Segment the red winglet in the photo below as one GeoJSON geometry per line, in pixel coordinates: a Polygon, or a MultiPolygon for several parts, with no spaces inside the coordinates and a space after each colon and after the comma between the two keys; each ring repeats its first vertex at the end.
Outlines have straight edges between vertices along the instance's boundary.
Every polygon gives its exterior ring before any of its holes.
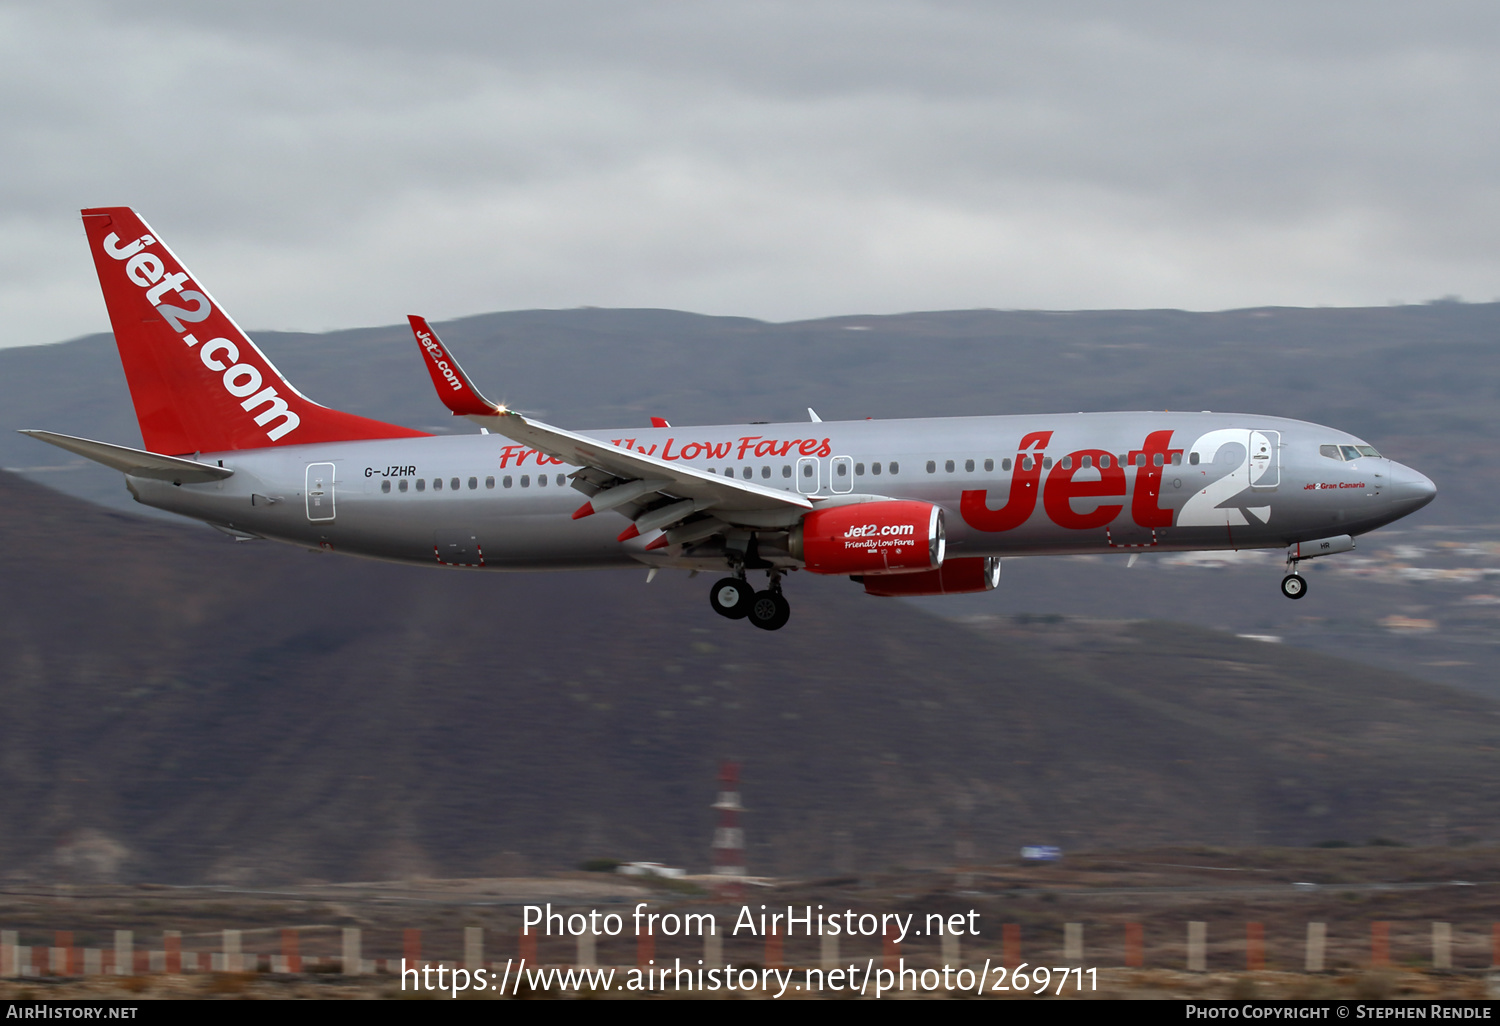
{"type": "Polygon", "coordinates": [[[645,546],[645,550],[648,551],[664,548],[669,544],[666,534],[662,534],[645,546]]]}
{"type": "Polygon", "coordinates": [[[652,416],[650,419],[653,427],[658,428],[667,428],[671,426],[666,419],[660,417],[652,416]]]}
{"type": "Polygon", "coordinates": [[[640,532],[635,524],[631,523],[617,538],[617,541],[624,542],[638,536],[640,532]]]}
{"type": "Polygon", "coordinates": [[[424,361],[441,400],[455,416],[482,415],[496,415],[501,408],[484,397],[473,385],[451,352],[447,351],[436,334],[422,317],[409,315],[409,321],[415,337],[424,354],[424,361]]]}
{"type": "Polygon", "coordinates": [[[572,515],[572,519],[577,520],[594,514],[595,512],[591,502],[586,502],[576,510],[572,515]]]}
{"type": "Polygon", "coordinates": [[[426,436],[423,432],[319,406],[296,390],[146,223],[129,207],[83,209],[83,222],[146,449],[166,455],[218,452],[325,442],[426,436]]]}

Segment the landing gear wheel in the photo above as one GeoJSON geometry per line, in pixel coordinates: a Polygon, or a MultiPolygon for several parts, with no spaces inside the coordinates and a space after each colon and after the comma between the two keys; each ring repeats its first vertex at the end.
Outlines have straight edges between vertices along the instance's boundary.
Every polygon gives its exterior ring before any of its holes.
{"type": "Polygon", "coordinates": [[[1280,586],[1282,594],[1291,599],[1301,599],[1306,595],[1308,588],[1306,579],[1295,573],[1290,573],[1283,578],[1280,586]]]}
{"type": "Polygon", "coordinates": [[[743,618],[750,614],[755,594],[753,588],[745,581],[738,578],[730,577],[722,579],[714,584],[710,592],[710,602],[714,611],[727,618],[734,619],[743,618]]]}
{"type": "Polygon", "coordinates": [[[790,615],[790,607],[788,601],[777,591],[766,590],[755,594],[749,608],[749,619],[754,626],[766,630],[778,630],[788,622],[790,615]]]}

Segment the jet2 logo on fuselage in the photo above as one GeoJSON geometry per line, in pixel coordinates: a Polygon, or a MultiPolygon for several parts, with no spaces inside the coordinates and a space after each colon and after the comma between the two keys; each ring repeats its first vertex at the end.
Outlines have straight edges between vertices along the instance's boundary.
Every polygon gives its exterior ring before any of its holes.
{"type": "MultiPolygon", "coordinates": [[[[1054,461],[1048,470],[1042,456],[1052,437],[1052,431],[1032,432],[1021,438],[1005,502],[998,508],[989,508],[989,490],[966,490],[961,494],[960,515],[967,525],[988,533],[1014,530],[1030,521],[1040,497],[1047,519],[1058,526],[1079,530],[1102,529],[1116,520],[1124,509],[1124,503],[1102,502],[1080,513],[1073,501],[1130,497],[1130,517],[1137,526],[1151,530],[1173,526],[1174,509],[1160,506],[1162,479],[1168,466],[1179,476],[1187,469],[1179,465],[1184,449],[1171,447],[1173,430],[1150,431],[1139,449],[1127,453],[1125,466],[1107,450],[1080,449],[1054,461]],[[1128,487],[1126,466],[1136,471],[1133,491],[1128,487]]],[[[1204,523],[1247,523],[1237,510],[1217,509],[1218,504],[1243,489],[1240,471],[1250,454],[1247,446],[1240,466],[1211,483],[1224,485],[1211,497],[1217,514],[1204,523]]],[[[1178,526],[1199,522],[1196,518],[1180,517],[1178,526]]],[[[1194,488],[1190,495],[1197,496],[1201,488],[1194,488]]],[[[1268,505],[1257,510],[1270,514],[1268,505]]]]}

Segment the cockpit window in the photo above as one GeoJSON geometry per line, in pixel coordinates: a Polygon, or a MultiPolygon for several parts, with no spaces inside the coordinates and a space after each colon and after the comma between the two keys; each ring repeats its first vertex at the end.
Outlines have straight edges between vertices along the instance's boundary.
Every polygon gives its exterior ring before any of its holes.
{"type": "Polygon", "coordinates": [[[1359,458],[1361,454],[1355,446],[1349,445],[1340,445],[1340,449],[1344,459],[1348,462],[1359,458]]]}
{"type": "Polygon", "coordinates": [[[1319,446],[1320,455],[1332,459],[1342,461],[1343,457],[1340,452],[1340,447],[1336,445],[1327,444],[1319,446]]]}
{"type": "Polygon", "coordinates": [[[1374,447],[1366,445],[1355,446],[1362,455],[1367,456],[1380,458],[1380,454],[1374,447]]]}

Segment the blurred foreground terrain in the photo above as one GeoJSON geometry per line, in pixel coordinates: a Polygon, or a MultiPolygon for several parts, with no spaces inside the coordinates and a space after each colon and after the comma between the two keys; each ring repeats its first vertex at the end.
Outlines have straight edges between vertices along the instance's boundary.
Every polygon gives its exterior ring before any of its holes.
{"type": "MultiPolygon", "coordinates": [[[[525,952],[535,966],[572,966],[579,955],[572,937],[542,937],[527,954],[519,939],[524,903],[622,915],[625,934],[596,943],[596,965],[615,968],[617,984],[643,959],[628,923],[640,901],[654,912],[716,916],[721,959],[738,970],[783,965],[799,984],[825,963],[821,938],[794,933],[772,954],[761,937],[733,932],[741,908],[911,915],[913,932],[893,955],[919,971],[944,964],[937,938],[920,935],[929,915],[972,917],[980,936],[962,938],[955,964],[1044,967],[1057,982],[1063,969],[1076,966],[1085,985],[1063,984],[1062,999],[1493,999],[1500,987],[1492,966],[1492,925],[1500,912],[1500,862],[1493,849],[1402,848],[1384,845],[1337,849],[1164,847],[1079,854],[1056,864],[1024,866],[1012,859],[948,872],[906,870],[769,881],[732,900],[714,897],[707,877],[652,882],[576,870],[533,877],[413,879],[397,882],[303,884],[272,889],[98,885],[3,892],[0,918],[26,944],[50,944],[60,923],[75,947],[111,949],[114,929],[132,929],[136,947],[160,950],[165,930],[180,931],[181,950],[201,966],[222,949],[222,929],[235,929],[250,970],[238,972],[149,973],[132,977],[44,975],[0,982],[0,999],[228,997],[370,998],[423,997],[449,1001],[450,995],[403,991],[398,969],[377,961],[409,954],[415,930],[423,962],[464,963],[466,931],[482,930],[480,960],[500,973],[525,952]],[[359,927],[366,974],[350,977],[338,972],[343,930],[359,927]],[[1205,924],[1204,972],[1186,972],[1188,923],[1205,924]],[[1321,923],[1327,938],[1322,971],[1306,972],[1308,924],[1321,923]],[[302,971],[290,974],[278,959],[288,929],[295,930],[302,971]],[[1446,923],[1448,966],[1433,968],[1433,922],[1446,923]],[[1139,931],[1138,966],[1130,968],[1126,937],[1139,931]],[[1378,956],[1371,943],[1375,924],[1383,924],[1385,948],[1378,956]],[[1251,931],[1258,937],[1258,968],[1249,969],[1251,931]],[[1070,952],[1063,943],[1070,923],[1080,946],[1070,952]]],[[[657,935],[650,953],[658,966],[694,965],[708,955],[699,937],[657,935]]],[[[840,937],[836,964],[880,967],[887,955],[879,936],[840,937]]],[[[588,988],[564,987],[552,976],[550,986],[522,993],[534,997],[590,996],[588,988]]],[[[1041,998],[1031,982],[1028,993],[986,991],[985,998],[1041,998]]],[[[702,997],[767,998],[766,991],[720,991],[702,997]]],[[[671,989],[654,997],[701,996],[671,989]]],[[[924,997],[973,997],[939,990],[924,997]]],[[[825,989],[820,997],[850,997],[825,989]]]]}

